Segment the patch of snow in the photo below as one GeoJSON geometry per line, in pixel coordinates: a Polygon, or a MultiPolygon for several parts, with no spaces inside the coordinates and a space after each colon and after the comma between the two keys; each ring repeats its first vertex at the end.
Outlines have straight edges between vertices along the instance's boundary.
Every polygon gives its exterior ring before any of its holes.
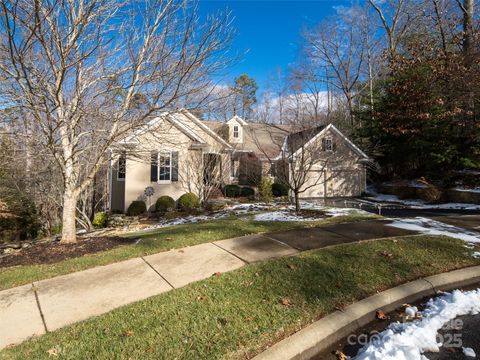
{"type": "Polygon", "coordinates": [[[463,240],[470,243],[480,243],[480,234],[434,220],[422,217],[416,217],[414,218],[397,218],[392,220],[394,221],[386,226],[388,226],[415,231],[429,235],[443,235],[463,240]]]}
{"type": "Polygon", "coordinates": [[[319,219],[317,218],[313,218],[303,217],[287,211],[275,211],[273,212],[268,212],[255,215],[255,221],[278,221],[282,222],[293,221],[315,221],[319,219]]]}
{"type": "Polygon", "coordinates": [[[462,192],[479,193],[480,193],[480,187],[472,188],[454,187],[453,190],[462,192]]]}
{"type": "Polygon", "coordinates": [[[480,258],[480,252],[478,251],[475,252],[471,255],[475,258],[480,258]]]}
{"type": "Polygon", "coordinates": [[[422,200],[416,199],[403,200],[399,199],[397,195],[390,195],[371,192],[372,196],[367,197],[363,198],[378,203],[382,203],[378,205],[387,206],[390,204],[402,205],[414,209],[449,209],[480,210],[480,204],[460,203],[454,203],[432,204],[427,203],[422,200]]]}
{"type": "Polygon", "coordinates": [[[429,187],[427,185],[416,180],[411,180],[408,182],[408,186],[410,187],[419,188],[425,188],[429,187]]]}
{"type": "Polygon", "coordinates": [[[463,350],[463,354],[467,357],[470,357],[475,358],[476,356],[476,355],[475,351],[471,348],[467,347],[463,347],[462,350],[463,350]]]}
{"type": "Polygon", "coordinates": [[[324,213],[328,216],[335,217],[339,216],[354,215],[371,215],[371,213],[367,212],[366,211],[354,208],[327,208],[324,213]]]}
{"type": "Polygon", "coordinates": [[[468,315],[474,315],[480,313],[480,289],[469,291],[464,291],[456,290],[450,293],[446,293],[439,297],[429,300],[424,311],[421,312],[423,319],[404,323],[397,322],[390,324],[388,328],[379,334],[368,344],[362,348],[354,359],[359,360],[367,359],[372,360],[378,359],[385,360],[396,360],[400,359],[419,360],[427,360],[423,353],[428,352],[438,352],[442,344],[437,342],[437,332],[446,324],[459,316],[468,315]]]}
{"type": "Polygon", "coordinates": [[[415,306],[411,307],[406,307],[404,312],[408,317],[413,318],[417,315],[418,311],[418,308],[415,306]]]}

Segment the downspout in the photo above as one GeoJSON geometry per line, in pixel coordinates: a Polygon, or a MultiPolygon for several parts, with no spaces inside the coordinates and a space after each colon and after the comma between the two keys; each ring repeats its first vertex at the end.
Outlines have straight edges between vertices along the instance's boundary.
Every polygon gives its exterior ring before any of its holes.
{"type": "Polygon", "coordinates": [[[112,152],[109,148],[108,154],[109,158],[109,162],[108,179],[107,189],[108,195],[107,211],[111,211],[112,197],[112,152]]]}

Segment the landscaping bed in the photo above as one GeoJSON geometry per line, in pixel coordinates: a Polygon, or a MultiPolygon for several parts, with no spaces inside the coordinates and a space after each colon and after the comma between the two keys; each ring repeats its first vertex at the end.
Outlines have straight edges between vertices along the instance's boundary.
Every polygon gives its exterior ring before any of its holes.
{"type": "Polygon", "coordinates": [[[133,244],[137,240],[130,238],[120,237],[88,237],[87,238],[79,237],[77,243],[64,244],[54,240],[42,241],[29,243],[29,247],[23,247],[17,250],[13,250],[10,253],[0,256],[0,268],[22,265],[47,264],[51,264],[65,260],[99,252],[111,249],[120,246],[133,244]]]}
{"type": "Polygon", "coordinates": [[[480,259],[473,258],[471,249],[466,248],[461,240],[423,235],[394,238],[339,246],[306,252],[296,256],[247,265],[239,270],[223,274],[216,274],[210,278],[115,310],[107,314],[67,327],[28,341],[18,346],[3,350],[0,354],[1,359],[41,359],[45,358],[74,359],[127,359],[131,358],[154,359],[249,359],[264,349],[333,311],[376,293],[417,278],[480,264],[480,259]]]}

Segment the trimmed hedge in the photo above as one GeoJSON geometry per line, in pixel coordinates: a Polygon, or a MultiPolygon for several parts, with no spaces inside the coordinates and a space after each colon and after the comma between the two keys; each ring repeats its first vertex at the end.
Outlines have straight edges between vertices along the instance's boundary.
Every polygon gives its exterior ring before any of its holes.
{"type": "Polygon", "coordinates": [[[138,201],[133,201],[130,205],[127,210],[127,215],[130,216],[137,216],[146,213],[147,210],[145,202],[140,200],[136,200],[138,201]]]}
{"type": "Polygon", "coordinates": [[[284,196],[288,196],[288,190],[289,190],[287,186],[283,184],[279,183],[273,183],[272,186],[272,190],[273,196],[278,197],[284,196]]]}
{"type": "Polygon", "coordinates": [[[167,195],[163,196],[162,196],[157,199],[155,204],[155,208],[157,212],[166,212],[170,210],[175,208],[176,204],[175,200],[171,197],[167,195]]]}
{"type": "Polygon", "coordinates": [[[105,228],[107,225],[108,218],[108,214],[105,212],[99,212],[94,215],[94,220],[93,218],[92,225],[96,228],[105,228]]]}
{"type": "Polygon", "coordinates": [[[199,208],[200,204],[200,200],[199,200],[198,196],[192,193],[184,193],[178,200],[178,208],[184,210],[190,210],[194,209],[199,208]]]}
{"type": "Polygon", "coordinates": [[[227,197],[239,197],[241,194],[241,190],[240,186],[233,184],[231,185],[226,185],[224,188],[224,195],[227,197]]]}
{"type": "Polygon", "coordinates": [[[255,194],[255,192],[253,188],[249,187],[242,187],[240,192],[240,196],[245,197],[253,197],[255,194]]]}

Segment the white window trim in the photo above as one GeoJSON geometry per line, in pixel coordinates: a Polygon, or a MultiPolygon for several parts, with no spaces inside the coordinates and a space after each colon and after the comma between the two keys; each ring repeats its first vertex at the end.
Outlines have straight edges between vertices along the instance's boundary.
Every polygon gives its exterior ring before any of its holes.
{"type": "Polygon", "coordinates": [[[120,154],[120,155],[117,161],[117,170],[116,168],[117,177],[116,175],[117,181],[124,182],[126,178],[126,154],[120,154]],[[124,171],[124,177],[122,178],[119,177],[120,164],[120,160],[123,156],[125,158],[124,171]]]}
{"type": "Polygon", "coordinates": [[[333,138],[331,137],[326,137],[325,140],[325,151],[332,152],[333,152],[333,138]]]}
{"type": "Polygon", "coordinates": [[[171,184],[172,182],[171,177],[172,179],[172,151],[164,151],[160,152],[159,150],[157,157],[157,183],[160,184],[171,184]],[[170,178],[169,180],[160,180],[160,171],[161,165],[160,160],[160,156],[166,156],[168,155],[169,157],[169,166],[170,170],[169,174],[170,178]]]}
{"type": "Polygon", "coordinates": [[[233,138],[238,139],[240,138],[240,129],[239,125],[234,125],[233,128],[233,138]]]}
{"type": "Polygon", "coordinates": [[[230,172],[230,180],[238,180],[238,168],[235,167],[235,163],[239,161],[240,160],[237,160],[231,159],[230,166],[231,167],[230,172]]]}

